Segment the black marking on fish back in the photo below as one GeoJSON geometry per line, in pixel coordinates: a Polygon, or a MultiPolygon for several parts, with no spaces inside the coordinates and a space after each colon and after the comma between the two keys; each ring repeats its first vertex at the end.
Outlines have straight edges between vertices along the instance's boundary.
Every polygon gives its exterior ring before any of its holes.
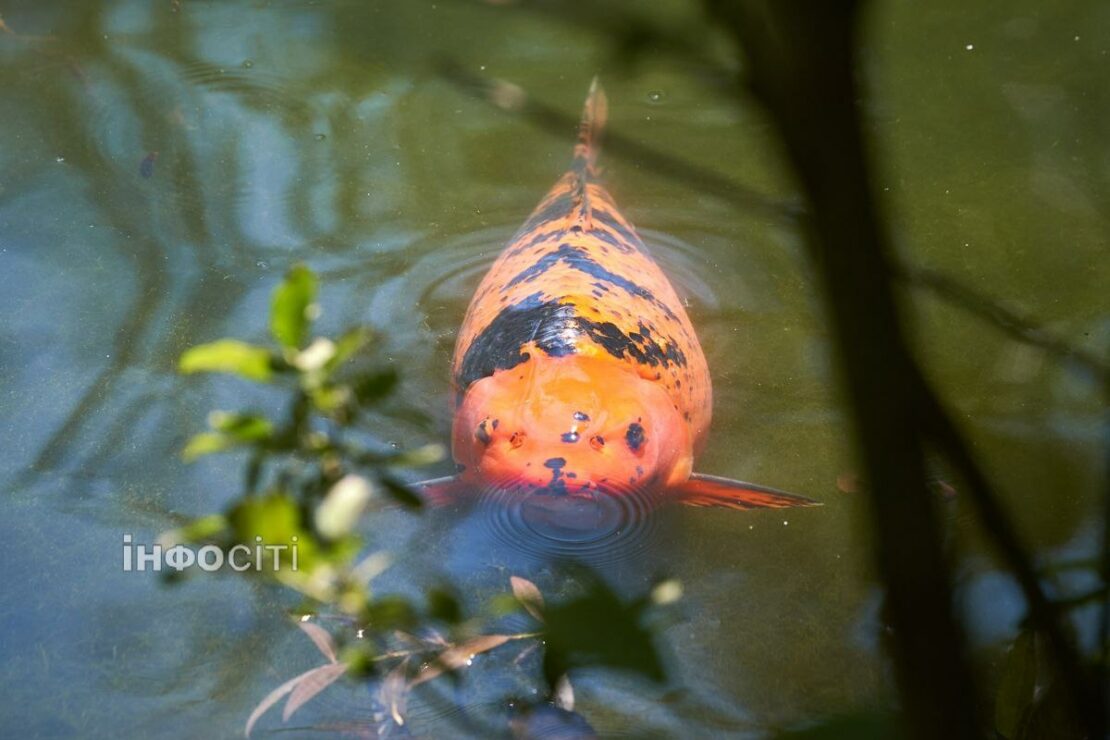
{"type": "Polygon", "coordinates": [[[532,356],[524,348],[531,343],[552,358],[575,354],[577,340],[588,340],[602,347],[611,355],[619,359],[628,358],[639,364],[655,367],[686,366],[687,358],[672,339],[662,337],[661,344],[641,321],[639,331],[626,334],[613,322],[595,321],[576,314],[574,305],[555,299],[544,300],[538,291],[517,303],[505,307],[484,330],[479,333],[466,351],[455,379],[458,392],[463,393],[474,381],[493,375],[497,370],[510,369],[528,361],[532,356]]]}
{"type": "Polygon", "coordinates": [[[635,282],[611,271],[591,258],[585,248],[563,242],[555,251],[545,253],[535,263],[519,273],[501,289],[503,293],[521,283],[531,282],[561,262],[574,269],[596,279],[595,286],[599,284],[610,284],[622,289],[631,295],[645,299],[657,306],[673,319],[678,319],[666,303],[657,299],[655,295],[635,282]]]}

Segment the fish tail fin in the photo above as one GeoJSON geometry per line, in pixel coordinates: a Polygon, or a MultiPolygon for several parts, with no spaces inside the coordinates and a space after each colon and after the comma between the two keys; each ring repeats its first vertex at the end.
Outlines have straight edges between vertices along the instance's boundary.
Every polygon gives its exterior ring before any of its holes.
{"type": "Polygon", "coordinates": [[[575,168],[591,174],[594,170],[600,150],[601,135],[608,117],[608,104],[607,97],[596,75],[591,84],[585,103],[579,127],[578,138],[574,154],[575,168]]]}

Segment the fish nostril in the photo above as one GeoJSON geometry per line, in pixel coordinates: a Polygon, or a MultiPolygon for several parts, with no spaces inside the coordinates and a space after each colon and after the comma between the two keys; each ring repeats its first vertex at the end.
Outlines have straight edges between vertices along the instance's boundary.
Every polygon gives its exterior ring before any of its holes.
{"type": "Polygon", "coordinates": [[[514,432],[510,438],[510,443],[511,447],[515,449],[521,447],[524,443],[525,436],[526,436],[524,432],[514,432]]]}
{"type": "Polygon", "coordinates": [[[643,426],[640,423],[634,422],[629,425],[625,436],[626,442],[631,451],[635,453],[640,453],[646,438],[643,426]]]}
{"type": "Polygon", "coordinates": [[[595,435],[590,438],[589,442],[591,447],[595,450],[599,451],[604,448],[605,444],[604,438],[600,435],[595,435]]]}

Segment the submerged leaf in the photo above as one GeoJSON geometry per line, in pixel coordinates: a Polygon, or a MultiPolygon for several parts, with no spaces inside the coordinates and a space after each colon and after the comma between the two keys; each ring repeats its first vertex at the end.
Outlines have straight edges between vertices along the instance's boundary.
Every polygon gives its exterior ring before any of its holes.
{"type": "Polygon", "coordinates": [[[678,601],[682,598],[684,591],[681,581],[674,579],[667,579],[656,584],[652,589],[650,595],[651,600],[654,604],[662,606],[672,604],[678,601]]]}
{"type": "Polygon", "coordinates": [[[541,611],[544,607],[544,599],[537,586],[531,581],[521,577],[511,576],[510,581],[513,594],[529,614],[539,621],[543,622],[543,616],[541,611]]]}
{"type": "Polygon", "coordinates": [[[300,682],[319,668],[314,668],[291,679],[270,692],[255,708],[250,715],[245,726],[244,735],[249,737],[254,726],[260,717],[283,697],[294,689],[300,682]]]}
{"type": "Polygon", "coordinates": [[[286,721],[302,706],[341,677],[347,671],[348,667],[345,663],[330,663],[319,667],[304,675],[294,688],[283,710],[282,720],[286,721]]]}
{"type": "Polygon", "coordinates": [[[265,382],[269,381],[272,375],[271,354],[268,349],[237,340],[229,339],[222,339],[211,343],[199,345],[188,349],[182,355],[179,362],[179,369],[182,373],[189,374],[200,372],[217,372],[233,374],[249,379],[265,382]]]}
{"type": "Polygon", "coordinates": [[[519,639],[519,636],[498,634],[480,636],[444,650],[435,661],[419,673],[410,684],[411,688],[436,678],[445,672],[457,670],[468,665],[471,660],[475,655],[489,651],[513,639],[519,639]]]}
{"type": "Polygon", "coordinates": [[[310,621],[297,621],[297,626],[308,635],[322,655],[331,663],[337,663],[338,661],[336,644],[331,634],[320,626],[310,621]]]}
{"type": "Polygon", "coordinates": [[[297,349],[304,343],[310,320],[310,309],[316,297],[317,282],[314,273],[305,266],[299,264],[291,268],[284,280],[274,291],[271,306],[270,326],[272,335],[277,342],[288,349],[297,349]]]}
{"type": "Polygon", "coordinates": [[[379,691],[379,702],[387,708],[393,721],[399,726],[404,726],[404,715],[407,709],[408,684],[406,675],[409,659],[406,658],[386,675],[381,684],[379,691]]]}
{"type": "Polygon", "coordinates": [[[555,706],[566,711],[570,712],[574,711],[575,700],[573,688],[568,675],[564,674],[558,681],[555,686],[553,693],[553,702],[555,706]]]}

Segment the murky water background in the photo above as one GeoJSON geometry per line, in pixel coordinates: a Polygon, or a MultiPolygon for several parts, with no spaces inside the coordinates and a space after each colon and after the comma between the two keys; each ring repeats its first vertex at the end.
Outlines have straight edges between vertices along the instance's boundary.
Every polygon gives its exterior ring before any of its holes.
{"type": "MultiPolygon", "coordinates": [[[[767,122],[749,101],[733,102],[700,70],[660,50],[633,66],[619,64],[600,32],[540,12],[464,2],[27,2],[3,2],[0,38],[0,461],[5,489],[0,527],[0,725],[28,735],[236,736],[250,710],[271,688],[315,664],[314,649],[284,618],[289,595],[239,578],[202,576],[175,587],[121,568],[121,535],[148,542],[183,516],[218,510],[239,490],[240,461],[228,457],[185,466],[177,453],[211,407],[239,408],[252,399],[235,380],[181,379],[173,370],[183,348],[227,335],[264,340],[269,293],[288,265],[304,260],[323,275],[324,332],[363,321],[385,332],[384,356],[404,370],[403,402],[429,413],[446,440],[449,360],[456,327],[482,271],[568,162],[573,131],[556,138],[456,90],[433,73],[439,59],[512,81],[573,117],[596,71],[610,92],[612,127],[623,135],[779,197],[793,197],[767,122]]],[[[828,337],[797,234],[763,214],[736,210],[631,160],[604,159],[611,190],[686,299],[715,377],[715,419],[701,470],[799,491],[828,505],[784,514],[673,510],[644,533],[647,545],[608,560],[607,575],[631,592],[665,572],[685,583],[687,619],[664,633],[674,681],[670,689],[649,689],[621,676],[588,675],[578,683],[579,710],[604,734],[691,736],[756,732],[885,702],[890,682],[877,656],[878,597],[869,576],[861,500],[834,485],[852,465],[843,410],[836,397],[828,337]]],[[[942,269],[1038,319],[1077,345],[1106,350],[1108,238],[1110,6],[1099,2],[1034,3],[989,7],[882,2],[866,53],[880,186],[903,254],[918,264],[942,269]]],[[[1044,558],[1089,553],[1098,536],[1099,406],[1090,377],[925,296],[917,295],[914,328],[921,354],[977,446],[1028,540],[1044,558]]],[[[394,513],[367,522],[369,537],[399,554],[384,585],[403,591],[445,578],[476,593],[504,587],[507,574],[539,567],[486,523],[394,513]]],[[[989,663],[1022,614],[1021,598],[982,548],[972,519],[958,500],[950,506],[957,542],[968,549],[959,573],[976,643],[989,663]]],[[[410,726],[417,735],[484,734],[469,718],[504,687],[492,657],[463,688],[413,700],[410,726]]],[[[294,718],[293,727],[368,719],[368,690],[352,682],[335,686],[294,718]]],[[[653,11],[661,24],[697,23],[696,7],[674,1],[653,11]]],[[[384,437],[406,444],[426,440],[418,428],[383,418],[384,437]]]]}

